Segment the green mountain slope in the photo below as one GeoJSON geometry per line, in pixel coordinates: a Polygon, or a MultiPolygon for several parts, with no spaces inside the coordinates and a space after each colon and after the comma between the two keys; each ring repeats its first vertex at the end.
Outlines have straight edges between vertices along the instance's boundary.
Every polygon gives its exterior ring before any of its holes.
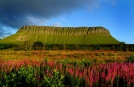
{"type": "Polygon", "coordinates": [[[113,37],[112,36],[108,30],[102,27],[58,27],[42,26],[23,26],[25,27],[21,27],[16,33],[1,40],[0,39],[0,43],[5,44],[18,44],[23,43],[23,42],[28,40],[32,42],[39,41],[43,42],[45,44],[117,44],[120,42],[113,37]]]}

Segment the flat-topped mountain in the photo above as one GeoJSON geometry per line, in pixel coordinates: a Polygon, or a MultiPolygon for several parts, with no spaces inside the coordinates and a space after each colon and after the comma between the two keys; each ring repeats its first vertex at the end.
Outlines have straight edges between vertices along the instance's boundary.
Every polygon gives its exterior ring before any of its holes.
{"type": "Polygon", "coordinates": [[[43,26],[24,26],[22,27],[16,32],[17,33],[7,37],[0,41],[0,43],[15,43],[17,44],[25,42],[23,41],[28,41],[32,42],[39,41],[43,42],[45,44],[116,44],[120,42],[111,36],[110,31],[103,27],[59,27],[43,26]]]}

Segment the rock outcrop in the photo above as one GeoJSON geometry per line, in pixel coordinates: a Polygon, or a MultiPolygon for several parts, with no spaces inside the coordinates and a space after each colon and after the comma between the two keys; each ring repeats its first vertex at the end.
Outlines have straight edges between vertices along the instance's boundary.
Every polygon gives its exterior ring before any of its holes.
{"type": "Polygon", "coordinates": [[[37,33],[42,34],[61,34],[76,35],[86,35],[84,34],[91,35],[101,35],[99,34],[104,35],[110,35],[110,32],[106,29],[103,27],[57,27],[43,26],[24,26],[20,28],[17,33],[24,33],[24,32],[29,34],[33,34],[37,33]]]}

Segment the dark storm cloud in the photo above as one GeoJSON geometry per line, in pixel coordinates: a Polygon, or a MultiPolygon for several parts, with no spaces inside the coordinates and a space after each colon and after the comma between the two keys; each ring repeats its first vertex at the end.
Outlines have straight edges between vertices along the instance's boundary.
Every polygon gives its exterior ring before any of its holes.
{"type": "Polygon", "coordinates": [[[75,9],[79,8],[86,4],[91,2],[93,0],[0,0],[0,24],[2,24],[2,25],[14,28],[16,28],[20,27],[24,25],[30,25],[34,23],[28,18],[31,17],[36,18],[49,19],[49,18],[58,16],[64,13],[68,13],[74,10],[75,9]]]}
{"type": "Polygon", "coordinates": [[[53,18],[63,14],[67,14],[73,11],[75,11],[75,9],[78,9],[84,6],[88,6],[93,0],[0,0],[0,37],[4,37],[5,35],[9,35],[13,29],[18,29],[23,26],[28,25],[37,25],[35,21],[36,21],[37,18],[37,21],[42,20],[40,21],[50,20],[48,19],[53,18]],[[11,29],[4,28],[7,27],[11,29]]]}

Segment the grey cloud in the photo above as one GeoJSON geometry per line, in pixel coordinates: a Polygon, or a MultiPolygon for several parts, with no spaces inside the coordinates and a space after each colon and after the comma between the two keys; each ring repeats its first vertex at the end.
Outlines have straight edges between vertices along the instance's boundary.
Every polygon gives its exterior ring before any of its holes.
{"type": "Polygon", "coordinates": [[[3,37],[7,35],[11,34],[11,31],[4,27],[10,27],[12,29],[18,29],[23,26],[26,25],[35,25],[37,24],[35,23],[39,21],[42,23],[45,23],[43,22],[52,18],[56,17],[64,13],[69,13],[84,6],[86,6],[92,2],[94,0],[0,0],[0,37],[3,37]],[[35,21],[32,20],[37,20],[35,21]]]}

